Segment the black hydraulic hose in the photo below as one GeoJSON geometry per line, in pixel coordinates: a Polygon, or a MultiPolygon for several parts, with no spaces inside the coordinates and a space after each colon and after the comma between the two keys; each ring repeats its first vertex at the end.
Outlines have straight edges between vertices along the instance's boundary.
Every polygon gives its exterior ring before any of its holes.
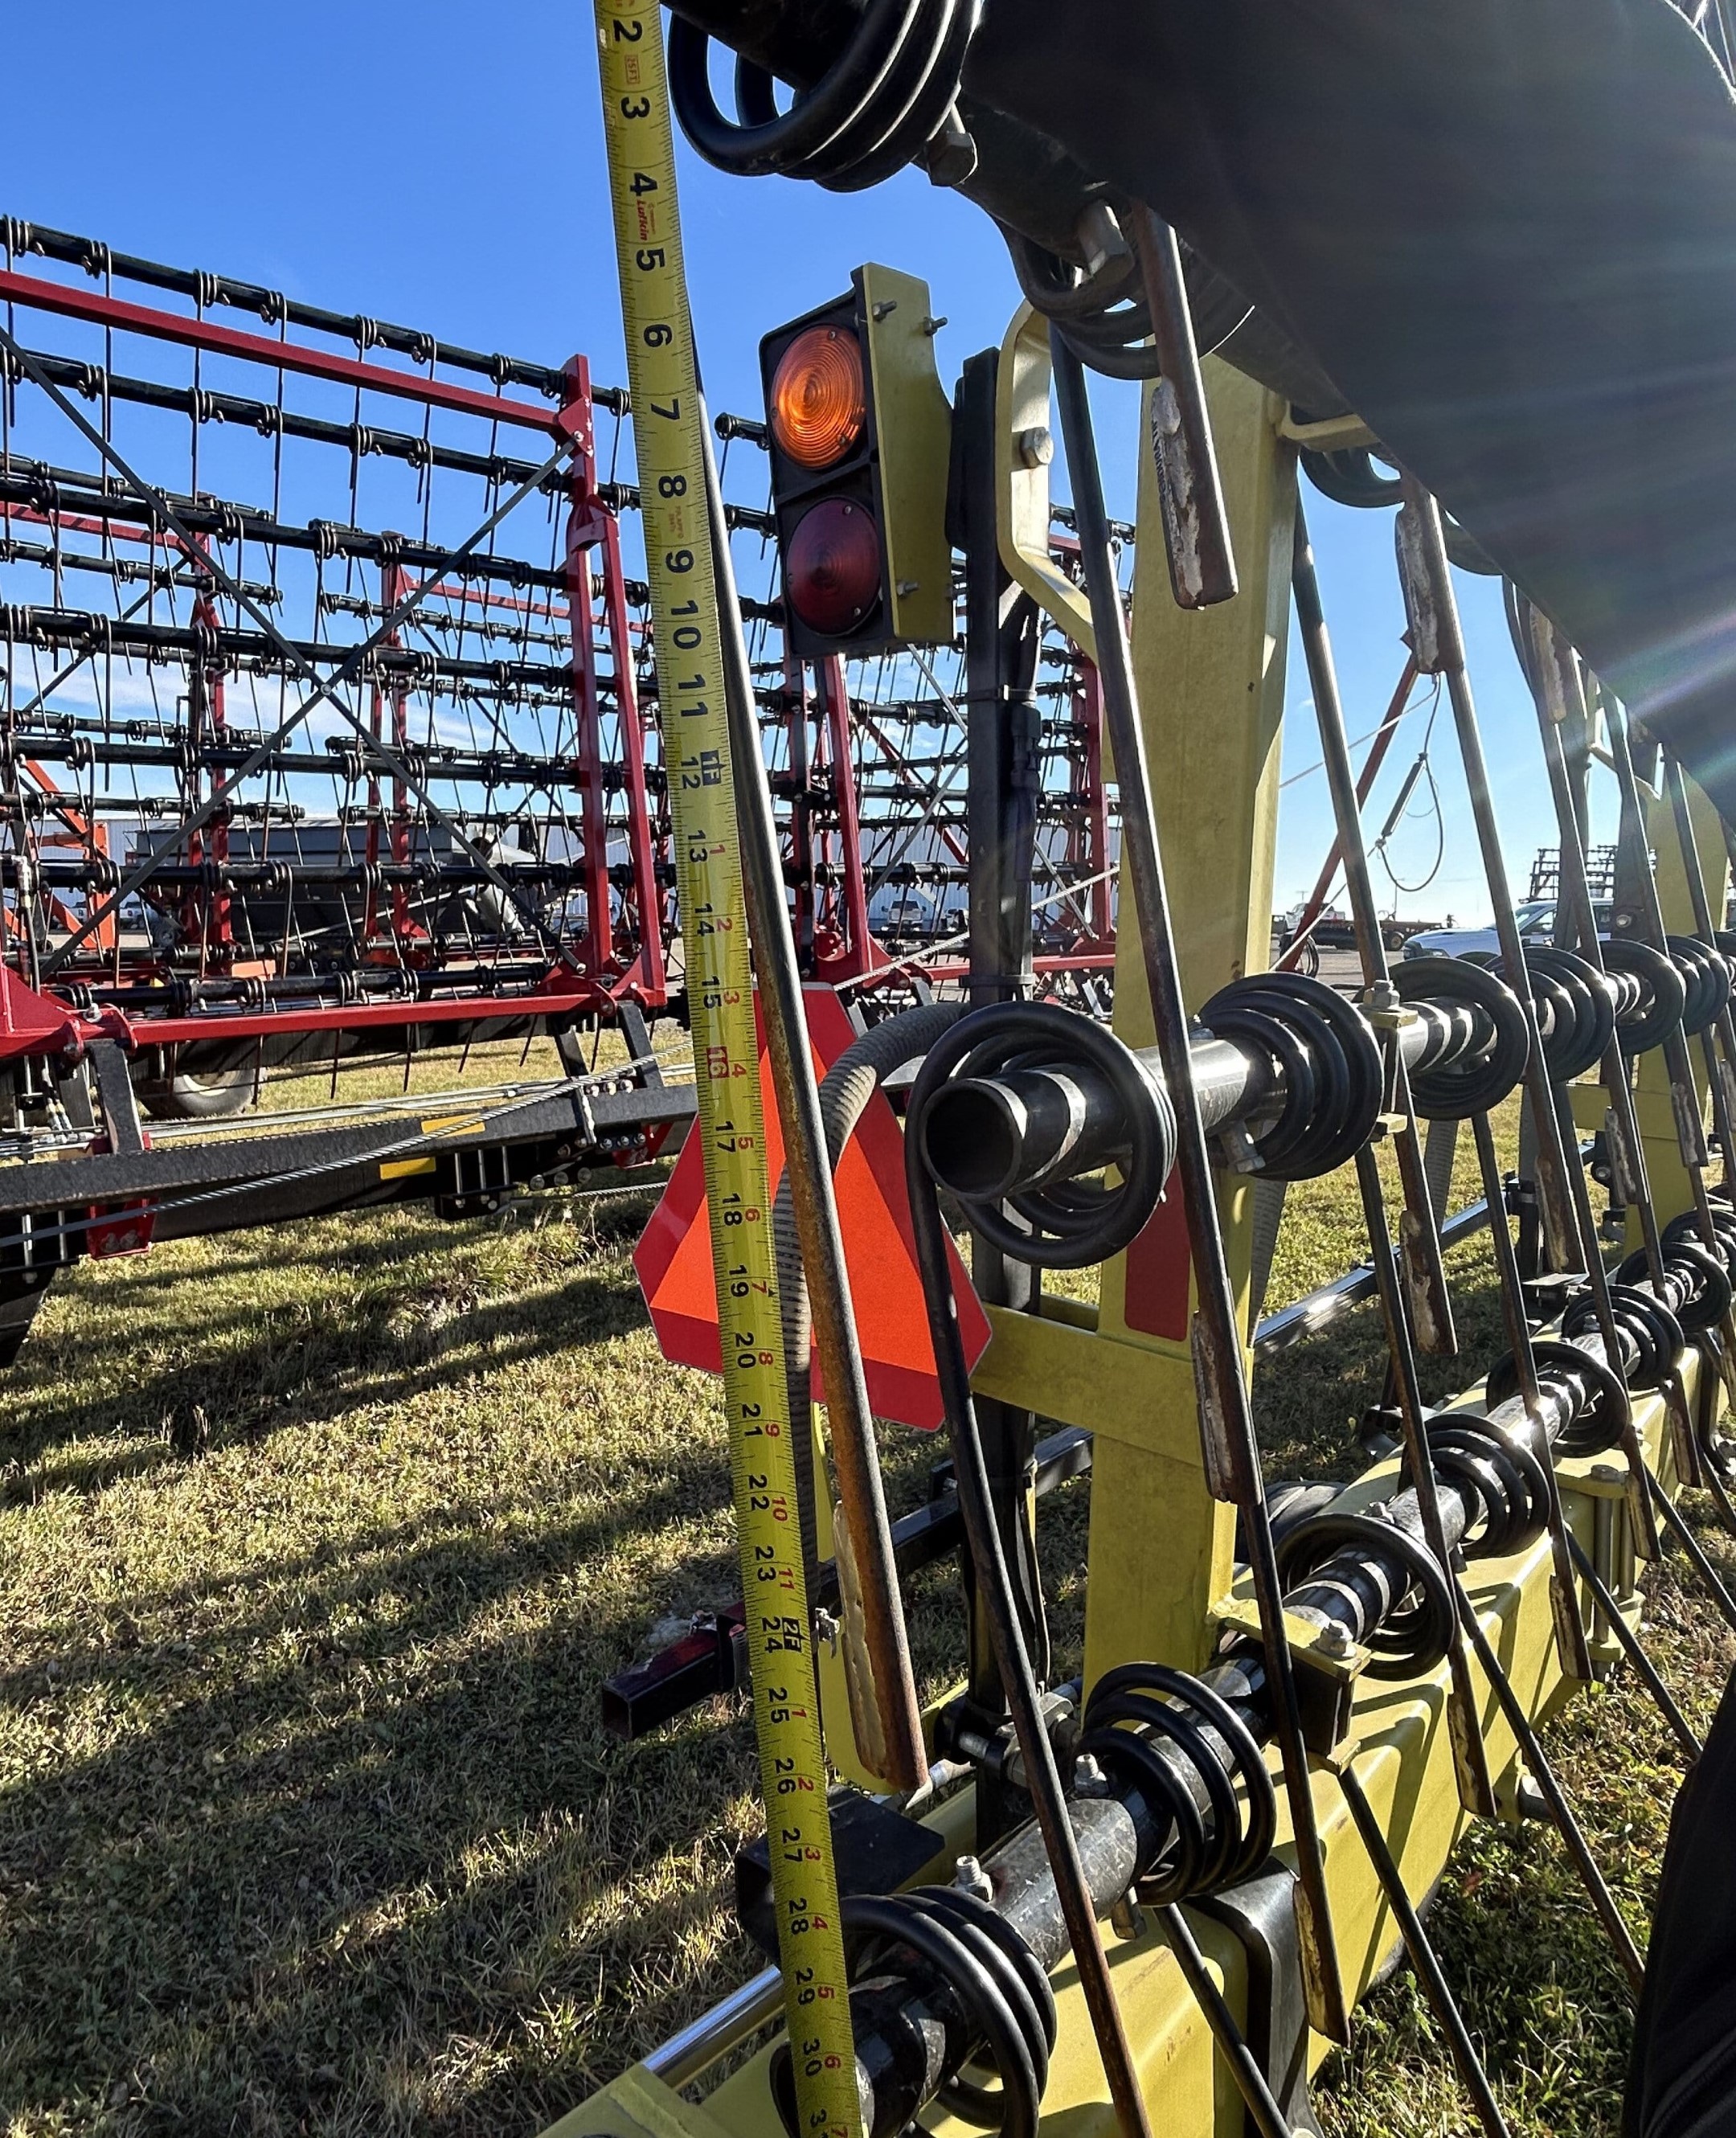
{"type": "MultiPolygon", "coordinates": [[[[739,61],[735,78],[740,120],[730,122],[718,107],[708,76],[709,34],[681,15],[673,17],[668,44],[671,94],[682,127],[698,153],[714,166],[739,176],[773,174],[810,178],[833,190],[856,190],[876,183],[943,139],[969,43],[981,17],[981,0],[873,0],[825,72],[783,112],[778,110],[773,74],[749,61],[739,61]]],[[[938,174],[948,179],[968,177],[975,163],[974,146],[960,139],[938,174]]]]}

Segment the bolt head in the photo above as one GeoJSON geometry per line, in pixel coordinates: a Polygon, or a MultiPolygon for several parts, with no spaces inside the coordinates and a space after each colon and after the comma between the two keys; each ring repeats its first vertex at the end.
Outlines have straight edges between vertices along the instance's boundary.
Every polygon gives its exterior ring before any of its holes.
{"type": "Polygon", "coordinates": [[[1055,447],[1052,434],[1046,426],[1038,425],[1022,430],[1018,437],[1017,447],[1021,462],[1026,468],[1033,470],[1050,464],[1053,461],[1055,447]]]}
{"type": "Polygon", "coordinates": [[[963,184],[973,174],[978,160],[975,140],[958,119],[955,105],[949,114],[948,121],[925,148],[921,160],[932,184],[953,188],[963,184]]]}

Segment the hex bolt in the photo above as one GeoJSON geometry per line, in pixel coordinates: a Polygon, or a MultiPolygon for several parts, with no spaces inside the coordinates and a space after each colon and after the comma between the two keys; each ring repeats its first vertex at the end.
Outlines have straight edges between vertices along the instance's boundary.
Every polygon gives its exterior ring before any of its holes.
{"type": "Polygon", "coordinates": [[[1109,1922],[1117,1936],[1125,1941],[1132,1941],[1144,1935],[1148,1927],[1146,1913],[1131,1890],[1119,1900],[1110,1911],[1109,1922]]]}
{"type": "Polygon", "coordinates": [[[1046,426],[1038,425],[1026,428],[1018,435],[1017,447],[1021,463],[1025,468],[1032,470],[1049,465],[1053,460],[1055,448],[1052,434],[1046,426]]]}
{"type": "Polygon", "coordinates": [[[963,1855],[958,1858],[953,1883],[955,1887],[986,1903],[992,1902],[994,1886],[975,1855],[963,1855]]]}
{"type": "Polygon", "coordinates": [[[1073,1771],[1073,1787],[1075,1794],[1080,1796],[1099,1796],[1107,1794],[1108,1786],[1106,1776],[1095,1755],[1085,1752],[1075,1759],[1073,1771]]]}

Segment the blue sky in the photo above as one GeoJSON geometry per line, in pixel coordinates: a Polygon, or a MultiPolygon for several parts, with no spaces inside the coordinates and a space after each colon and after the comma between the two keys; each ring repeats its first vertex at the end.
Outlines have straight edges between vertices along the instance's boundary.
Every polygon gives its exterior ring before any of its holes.
{"type": "MultiPolygon", "coordinates": [[[[602,380],[624,377],[588,7],[506,0],[485,11],[432,0],[411,11],[369,0],[285,0],[197,16],[154,0],[87,0],[72,19],[60,7],[16,7],[7,21],[8,120],[0,139],[0,212],[103,239],[116,248],[266,282],[307,300],[431,329],[444,338],[555,362],[582,348],[602,380]]],[[[948,381],[973,350],[998,340],[1017,296],[999,239],[979,211],[910,173],[867,195],[833,196],[810,185],[724,178],[683,151],[683,202],[695,313],[713,406],[758,408],[757,339],[771,325],[837,293],[858,261],[875,257],[927,277],[948,325],[938,345],[948,381]]],[[[1309,506],[1353,737],[1373,727],[1403,660],[1388,515],[1344,513],[1310,492],[1309,506]]],[[[1548,837],[1547,802],[1532,715],[1506,645],[1495,586],[1468,579],[1460,587],[1492,775],[1513,873],[1522,887],[1532,850],[1548,837]]],[[[1463,917],[1487,912],[1446,714],[1432,754],[1446,815],[1446,862],[1430,889],[1397,901],[1399,911],[1463,917]]],[[[1280,904],[1307,889],[1330,837],[1324,785],[1317,773],[1286,786],[1277,876],[1280,904]]],[[[1112,510],[1131,514],[1136,424],[1129,389],[1106,388],[1099,419],[1112,510]]],[[[1285,774],[1302,774],[1318,756],[1300,660],[1292,649],[1285,774]]],[[[1394,837],[1392,862],[1407,881],[1423,875],[1435,849],[1435,827],[1420,814],[1394,837]]],[[[1421,743],[1421,715],[1411,716],[1370,808],[1374,829],[1421,743]]],[[[1607,796],[1595,833],[1609,837],[1607,796]]]]}

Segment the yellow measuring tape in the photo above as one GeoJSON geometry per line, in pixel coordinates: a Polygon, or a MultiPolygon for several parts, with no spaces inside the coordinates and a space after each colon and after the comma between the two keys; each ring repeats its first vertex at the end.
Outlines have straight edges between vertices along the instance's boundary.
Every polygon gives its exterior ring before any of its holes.
{"type": "Polygon", "coordinates": [[[674,826],[680,919],[721,1341],[753,1701],[800,2130],[808,2138],[856,2138],[859,2120],[844,1951],[831,1847],[779,1319],[743,876],[726,715],[714,562],[705,500],[704,422],[682,252],[659,0],[596,0],[605,121],[666,761],[674,826]]]}

